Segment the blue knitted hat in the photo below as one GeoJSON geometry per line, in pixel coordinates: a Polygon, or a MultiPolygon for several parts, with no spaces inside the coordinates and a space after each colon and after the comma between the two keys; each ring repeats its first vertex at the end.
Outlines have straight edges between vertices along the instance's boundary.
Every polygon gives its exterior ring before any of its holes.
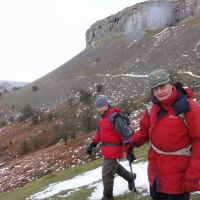
{"type": "Polygon", "coordinates": [[[109,103],[108,99],[107,98],[103,96],[99,96],[98,98],[97,96],[95,103],[96,107],[100,107],[106,105],[110,104],[109,103]]]}

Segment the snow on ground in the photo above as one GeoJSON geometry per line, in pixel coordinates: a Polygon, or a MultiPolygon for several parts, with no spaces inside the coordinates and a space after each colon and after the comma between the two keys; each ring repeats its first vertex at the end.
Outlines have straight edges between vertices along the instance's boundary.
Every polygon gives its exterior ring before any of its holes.
{"type": "Polygon", "coordinates": [[[196,75],[189,71],[184,71],[186,72],[182,71],[179,71],[179,73],[185,73],[197,78],[200,78],[200,76],[196,75]]]}
{"type": "MultiPolygon", "coordinates": [[[[101,172],[102,168],[98,166],[98,168],[89,171],[75,177],[69,180],[64,181],[48,185],[48,187],[41,191],[27,198],[27,200],[38,200],[46,198],[48,198],[59,193],[63,191],[69,190],[68,194],[64,196],[72,195],[70,194],[74,192],[79,188],[83,186],[88,186],[88,188],[93,188],[94,190],[88,200],[97,200],[102,198],[103,188],[102,182],[101,179],[101,172]]],[[[133,170],[137,175],[136,181],[135,182],[137,191],[139,192],[143,190],[149,191],[148,190],[147,165],[147,162],[142,163],[134,164],[132,166],[133,170]]],[[[126,181],[122,178],[118,176],[115,178],[114,185],[114,193],[113,191],[114,196],[118,196],[125,193],[129,192],[128,187],[127,181],[126,181]]],[[[126,169],[130,171],[130,167],[128,161],[122,161],[124,162],[120,162],[126,169]]]]}
{"type": "Polygon", "coordinates": [[[149,76],[147,75],[146,75],[132,74],[134,73],[130,74],[120,74],[116,75],[104,74],[96,74],[96,76],[105,77],[113,77],[111,78],[116,77],[130,77],[145,78],[149,76]]]}

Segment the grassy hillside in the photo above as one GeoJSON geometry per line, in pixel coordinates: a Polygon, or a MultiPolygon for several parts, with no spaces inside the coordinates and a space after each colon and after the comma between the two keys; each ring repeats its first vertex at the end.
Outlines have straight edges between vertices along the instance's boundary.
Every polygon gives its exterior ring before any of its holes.
{"type": "MultiPolygon", "coordinates": [[[[101,165],[102,159],[98,159],[98,160],[90,162],[80,166],[75,167],[58,172],[53,173],[46,176],[38,179],[29,183],[24,186],[17,189],[13,191],[0,193],[0,199],[3,200],[23,200],[27,198],[31,195],[35,193],[40,191],[43,188],[52,183],[58,183],[56,182],[67,180],[72,178],[82,173],[87,171],[98,167],[101,165]]],[[[64,191],[60,193],[53,197],[53,199],[66,199],[75,200],[79,199],[82,200],[86,199],[90,195],[92,191],[86,187],[83,187],[78,191],[67,197],[62,198],[57,196],[61,195],[65,195],[66,191],[64,191]]],[[[142,148],[134,150],[137,157],[141,161],[145,161],[146,159],[146,155],[148,147],[148,145],[144,145],[142,148]]],[[[133,193],[129,196],[132,198],[133,193]]],[[[128,197],[126,194],[127,198],[128,198],[129,194],[128,197]]],[[[121,199],[121,197],[118,198],[121,199]]]]}
{"type": "MultiPolygon", "coordinates": [[[[58,183],[56,182],[67,180],[72,178],[80,174],[89,170],[91,170],[100,166],[102,161],[102,159],[98,159],[98,160],[90,162],[86,164],[68,169],[58,172],[50,174],[44,177],[38,179],[32,182],[27,184],[24,186],[13,191],[8,192],[0,193],[0,199],[3,200],[23,200],[27,198],[31,195],[42,190],[45,187],[52,183],[58,183]]],[[[69,200],[87,200],[87,198],[91,195],[92,189],[84,186],[84,187],[79,188],[81,189],[76,191],[71,194],[72,195],[66,196],[66,193],[70,192],[68,191],[63,191],[51,197],[51,199],[58,200],[62,199],[69,200]]],[[[138,162],[144,161],[148,158],[146,157],[148,148],[148,143],[141,148],[135,150],[135,153],[139,161],[138,162]]],[[[118,200],[132,200],[137,198],[135,194],[132,192],[127,193],[127,194],[119,196],[114,199],[118,200]]],[[[200,196],[198,195],[192,195],[192,200],[198,200],[200,196]]],[[[140,197],[141,200],[150,200],[149,196],[140,197]]],[[[48,199],[50,198],[45,198],[48,199]]]]}

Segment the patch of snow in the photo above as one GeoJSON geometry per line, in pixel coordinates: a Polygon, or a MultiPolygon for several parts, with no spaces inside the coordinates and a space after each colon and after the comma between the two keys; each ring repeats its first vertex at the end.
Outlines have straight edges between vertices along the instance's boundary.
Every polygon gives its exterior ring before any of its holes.
{"type": "MultiPolygon", "coordinates": [[[[45,189],[35,194],[34,194],[25,200],[38,200],[48,198],[61,192],[62,191],[70,190],[70,194],[75,191],[79,188],[83,186],[87,186],[90,188],[95,188],[94,190],[89,198],[89,200],[94,200],[101,199],[103,191],[103,187],[101,179],[101,173],[102,169],[103,168],[99,167],[97,168],[89,171],[75,177],[69,180],[51,184],[45,189]]],[[[134,164],[132,165],[134,173],[136,173],[137,177],[135,182],[136,186],[136,189],[139,191],[144,190],[148,191],[149,183],[148,185],[147,170],[147,162],[143,162],[145,163],[140,163],[134,164]]],[[[118,176],[115,179],[114,184],[114,188],[113,192],[114,196],[118,196],[125,193],[129,192],[127,182],[122,178],[118,176]]],[[[122,161],[124,162],[119,162],[128,170],[130,170],[128,161],[122,161]]]]}
{"type": "Polygon", "coordinates": [[[137,42],[137,40],[134,40],[134,41],[130,43],[127,47],[128,48],[130,48],[133,44],[137,42]]]}
{"type": "Polygon", "coordinates": [[[162,31],[156,34],[155,34],[154,38],[155,36],[154,45],[155,47],[159,46],[162,42],[166,41],[168,37],[169,38],[171,36],[175,36],[176,34],[176,32],[178,28],[176,27],[170,27],[166,28],[162,31]]]}
{"type": "Polygon", "coordinates": [[[200,41],[198,42],[196,43],[198,44],[196,44],[194,49],[193,50],[196,54],[198,59],[199,57],[200,59],[200,41]]]}
{"type": "Polygon", "coordinates": [[[186,72],[182,71],[177,72],[180,73],[185,73],[197,78],[200,78],[200,76],[196,75],[189,71],[184,71],[186,72]]]}
{"type": "Polygon", "coordinates": [[[127,77],[132,77],[143,78],[146,77],[144,78],[148,77],[148,75],[144,75],[132,74],[125,74],[115,75],[111,75],[105,74],[107,75],[101,74],[96,74],[97,76],[106,77],[104,76],[115,77],[122,77],[120,76],[124,77],[122,76],[127,77]]]}

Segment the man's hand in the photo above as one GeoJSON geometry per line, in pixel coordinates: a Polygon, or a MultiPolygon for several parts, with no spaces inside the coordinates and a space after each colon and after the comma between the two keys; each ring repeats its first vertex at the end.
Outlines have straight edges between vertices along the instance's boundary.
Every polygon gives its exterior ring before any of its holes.
{"type": "Polygon", "coordinates": [[[89,155],[93,154],[92,153],[93,146],[94,147],[98,146],[97,145],[97,143],[94,142],[90,143],[90,144],[87,148],[86,153],[89,155]]]}
{"type": "Polygon", "coordinates": [[[134,147],[134,143],[127,141],[125,141],[124,144],[124,149],[126,153],[127,155],[129,151],[132,151],[134,147]]]}
{"type": "Polygon", "coordinates": [[[87,150],[86,151],[88,155],[91,155],[92,151],[92,148],[94,147],[88,146],[87,150]]]}
{"type": "Polygon", "coordinates": [[[127,155],[127,160],[130,162],[134,162],[132,161],[136,160],[136,158],[133,152],[132,151],[132,150],[128,152],[127,155]]]}

